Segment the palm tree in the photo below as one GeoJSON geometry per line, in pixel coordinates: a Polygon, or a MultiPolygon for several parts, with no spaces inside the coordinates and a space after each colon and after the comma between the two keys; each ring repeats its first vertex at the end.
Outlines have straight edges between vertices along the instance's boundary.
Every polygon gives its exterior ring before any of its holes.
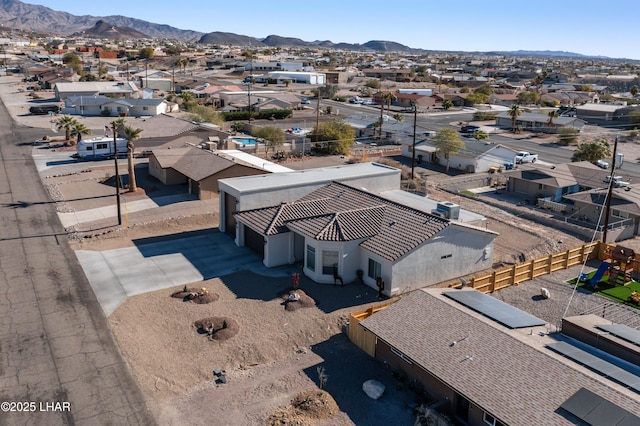
{"type": "Polygon", "coordinates": [[[183,75],[187,74],[186,73],[186,69],[189,63],[189,59],[187,58],[180,58],[179,61],[180,66],[183,67],[183,75]]]}
{"type": "Polygon", "coordinates": [[[522,110],[518,104],[512,104],[510,108],[507,113],[511,118],[512,122],[512,132],[516,133],[515,132],[516,126],[516,121],[518,116],[522,115],[522,110]]]}
{"type": "Polygon", "coordinates": [[[124,131],[126,126],[126,119],[122,117],[113,121],[113,124],[115,127],[114,131],[118,137],[124,137],[125,135],[124,131]]]}
{"type": "Polygon", "coordinates": [[[395,99],[396,99],[395,95],[391,92],[388,92],[384,93],[380,96],[381,100],[380,126],[379,133],[381,139],[382,137],[383,115],[385,103],[386,103],[389,107],[391,102],[395,99]]]}
{"type": "Polygon", "coordinates": [[[71,138],[71,130],[74,125],[78,123],[76,119],[68,115],[65,115],[57,120],[56,125],[58,130],[65,129],[65,140],[69,141],[71,138]]]}
{"type": "Polygon", "coordinates": [[[134,142],[139,139],[142,129],[127,126],[124,130],[127,140],[128,140],[127,145],[128,170],[129,178],[129,192],[135,192],[137,189],[133,159],[133,157],[135,146],[134,142]]]}
{"type": "Polygon", "coordinates": [[[83,135],[91,135],[92,133],[93,132],[82,123],[78,122],[71,127],[70,135],[76,137],[77,139],[78,144],[81,140],[83,135]]]}
{"type": "Polygon", "coordinates": [[[553,127],[553,121],[554,119],[559,117],[557,110],[551,110],[550,112],[549,110],[548,117],[549,117],[547,123],[549,127],[553,127]]]}
{"type": "Polygon", "coordinates": [[[544,70],[542,72],[533,79],[533,83],[536,87],[536,91],[538,95],[538,102],[540,106],[541,104],[541,91],[544,81],[548,76],[548,71],[544,70]]]}

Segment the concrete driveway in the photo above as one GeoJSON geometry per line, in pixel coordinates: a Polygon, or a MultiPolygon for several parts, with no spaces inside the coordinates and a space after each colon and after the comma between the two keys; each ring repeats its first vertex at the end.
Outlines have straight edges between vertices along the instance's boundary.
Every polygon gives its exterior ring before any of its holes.
{"type": "Polygon", "coordinates": [[[230,236],[216,231],[202,235],[172,239],[149,239],[140,241],[133,247],[103,251],[94,251],[80,250],[75,253],[105,314],[109,317],[127,297],[167,288],[181,286],[246,270],[262,276],[284,277],[290,273],[284,268],[266,268],[258,255],[245,247],[237,247],[230,236]]]}

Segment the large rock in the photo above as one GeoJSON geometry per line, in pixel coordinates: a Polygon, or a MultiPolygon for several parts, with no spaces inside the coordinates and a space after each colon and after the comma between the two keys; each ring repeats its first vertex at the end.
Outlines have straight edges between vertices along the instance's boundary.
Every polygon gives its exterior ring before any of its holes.
{"type": "Polygon", "coordinates": [[[362,388],[365,393],[371,398],[375,400],[381,397],[385,390],[385,386],[381,383],[375,380],[369,380],[364,382],[362,388]]]}

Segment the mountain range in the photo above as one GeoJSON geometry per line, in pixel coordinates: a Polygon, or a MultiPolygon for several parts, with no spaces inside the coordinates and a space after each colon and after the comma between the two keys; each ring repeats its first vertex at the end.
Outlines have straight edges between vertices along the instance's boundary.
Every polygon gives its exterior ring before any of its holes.
{"type": "MultiPolygon", "coordinates": [[[[206,34],[196,31],[179,29],[171,26],[118,15],[99,17],[88,15],[77,16],[66,12],[56,11],[44,6],[27,4],[17,0],[0,0],[0,25],[5,27],[63,36],[79,36],[114,39],[157,38],[197,42],[206,44],[284,47],[318,47],[351,50],[368,50],[386,52],[424,52],[424,49],[414,49],[392,41],[379,41],[373,40],[363,44],[335,43],[327,40],[310,42],[295,38],[270,35],[263,39],[226,32],[213,32],[206,34]]],[[[526,52],[498,52],[502,54],[542,56],[584,57],[584,55],[568,52],[526,52]]]]}

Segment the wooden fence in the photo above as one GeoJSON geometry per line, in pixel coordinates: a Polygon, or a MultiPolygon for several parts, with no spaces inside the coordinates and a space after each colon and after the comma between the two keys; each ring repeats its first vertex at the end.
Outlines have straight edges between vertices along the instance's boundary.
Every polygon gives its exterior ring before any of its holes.
{"type": "Polygon", "coordinates": [[[360,325],[361,321],[379,311],[396,302],[400,298],[395,298],[384,303],[373,305],[370,308],[353,313],[350,314],[348,333],[349,340],[372,357],[375,357],[376,336],[360,325]]]}
{"type": "MultiPolygon", "coordinates": [[[[468,282],[468,286],[484,293],[489,293],[515,284],[534,279],[540,276],[550,274],[556,271],[561,270],[584,263],[585,261],[597,258],[603,259],[606,255],[605,245],[599,241],[595,241],[561,252],[542,257],[508,267],[503,268],[491,271],[482,275],[472,277],[468,282]]],[[[457,287],[461,287],[461,281],[456,281],[445,286],[452,288],[457,287]]]]}

